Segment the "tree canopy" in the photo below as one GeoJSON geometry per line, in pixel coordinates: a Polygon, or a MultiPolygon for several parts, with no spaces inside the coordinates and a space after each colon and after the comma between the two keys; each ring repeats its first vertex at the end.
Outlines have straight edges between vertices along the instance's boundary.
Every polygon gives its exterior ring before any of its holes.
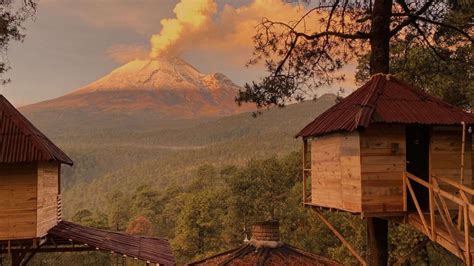
{"type": "Polygon", "coordinates": [[[26,20],[34,15],[37,5],[37,0],[0,0],[0,83],[8,82],[8,79],[3,79],[2,74],[10,68],[7,56],[6,55],[9,44],[12,40],[21,41],[25,38],[25,29],[23,25],[26,20]]]}
{"type": "Polygon", "coordinates": [[[255,46],[254,55],[248,64],[264,63],[269,74],[260,81],[245,85],[237,97],[237,102],[253,102],[260,108],[275,105],[283,106],[290,102],[308,98],[315,88],[325,85],[329,85],[344,78],[338,71],[344,66],[360,57],[368,54],[369,74],[390,73],[390,48],[394,43],[403,44],[404,50],[428,48],[434,56],[443,57],[450,56],[444,52],[460,45],[472,45],[471,35],[473,11],[470,1],[444,0],[440,1],[426,0],[422,1],[388,0],[355,1],[349,0],[334,0],[332,1],[319,1],[297,21],[289,22],[273,21],[265,18],[258,26],[254,39],[255,46]],[[457,16],[453,16],[454,11],[461,11],[457,16]]]}

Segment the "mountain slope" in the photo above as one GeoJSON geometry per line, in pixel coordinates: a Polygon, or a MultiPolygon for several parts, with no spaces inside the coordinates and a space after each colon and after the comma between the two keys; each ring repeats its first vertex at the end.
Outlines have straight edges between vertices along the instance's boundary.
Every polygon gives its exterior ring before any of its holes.
{"type": "Polygon", "coordinates": [[[217,117],[235,114],[250,110],[248,106],[240,107],[234,102],[239,87],[224,75],[219,73],[207,75],[203,74],[180,58],[172,58],[161,58],[154,60],[138,60],[132,61],[114,70],[102,78],[73,92],[58,98],[22,107],[21,111],[31,118],[42,121],[68,124],[67,118],[75,117],[79,120],[95,127],[100,126],[104,120],[116,120],[120,126],[134,126],[135,121],[150,123],[182,119],[217,117]]]}
{"type": "Polygon", "coordinates": [[[53,139],[71,156],[75,163],[72,169],[66,168],[63,177],[64,199],[67,204],[67,213],[85,207],[98,206],[104,199],[104,191],[122,190],[128,192],[141,185],[146,184],[158,189],[164,189],[170,183],[182,184],[190,181],[196,168],[204,164],[219,166],[231,164],[243,164],[252,159],[283,155],[300,148],[301,140],[293,138],[295,134],[318,115],[334,104],[336,95],[325,95],[317,100],[294,104],[284,108],[274,108],[264,111],[262,115],[254,119],[250,112],[197,123],[184,129],[175,128],[159,129],[151,128],[141,132],[110,132],[71,137],[65,136],[58,136],[53,139]]]}

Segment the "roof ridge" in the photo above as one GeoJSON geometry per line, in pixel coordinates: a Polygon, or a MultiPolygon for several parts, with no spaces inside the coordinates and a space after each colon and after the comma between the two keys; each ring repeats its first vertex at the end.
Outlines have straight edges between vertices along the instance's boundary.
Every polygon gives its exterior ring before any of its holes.
{"type": "Polygon", "coordinates": [[[366,127],[370,121],[375,110],[376,104],[380,95],[381,95],[384,89],[384,86],[387,80],[390,76],[385,74],[379,73],[371,77],[375,80],[371,84],[370,92],[365,97],[361,104],[361,109],[357,113],[355,119],[355,127],[363,126],[366,127]],[[363,116],[365,108],[369,108],[368,112],[366,116],[363,116]],[[365,119],[364,120],[361,125],[361,119],[365,119]],[[381,81],[384,83],[380,86],[381,81]]]}

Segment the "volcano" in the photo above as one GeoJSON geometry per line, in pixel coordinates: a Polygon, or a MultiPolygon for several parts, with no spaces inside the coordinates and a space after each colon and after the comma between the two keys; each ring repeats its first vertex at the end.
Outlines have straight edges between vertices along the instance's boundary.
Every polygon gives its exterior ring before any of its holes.
{"type": "Polygon", "coordinates": [[[129,116],[135,116],[145,113],[148,117],[152,116],[158,119],[186,119],[208,117],[214,117],[230,115],[250,110],[248,106],[240,107],[236,104],[235,100],[239,87],[223,74],[219,73],[209,74],[204,74],[183,60],[177,57],[165,58],[150,60],[134,60],[119,67],[100,79],[61,97],[22,107],[21,111],[30,116],[36,116],[42,113],[50,113],[62,114],[71,113],[92,117],[107,115],[118,116],[122,115],[129,116]]]}

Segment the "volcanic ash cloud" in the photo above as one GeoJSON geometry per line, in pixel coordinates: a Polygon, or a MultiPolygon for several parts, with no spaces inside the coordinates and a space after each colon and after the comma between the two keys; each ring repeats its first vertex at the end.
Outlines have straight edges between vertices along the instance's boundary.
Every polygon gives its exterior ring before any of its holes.
{"type": "Polygon", "coordinates": [[[175,45],[180,42],[185,36],[201,29],[212,22],[212,16],[217,12],[217,4],[212,0],[181,0],[172,11],[175,13],[175,18],[161,20],[162,29],[159,33],[152,36],[151,39],[151,48],[150,57],[153,58],[174,53],[173,49],[177,46],[175,45]]]}

